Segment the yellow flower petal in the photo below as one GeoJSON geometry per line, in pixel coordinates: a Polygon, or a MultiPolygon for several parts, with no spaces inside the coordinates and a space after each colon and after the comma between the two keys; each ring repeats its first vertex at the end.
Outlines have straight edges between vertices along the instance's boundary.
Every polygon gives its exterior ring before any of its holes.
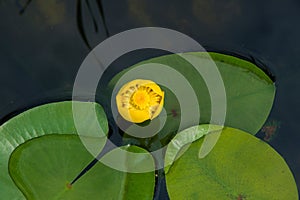
{"type": "Polygon", "coordinates": [[[149,119],[153,119],[158,116],[161,111],[163,107],[164,99],[164,93],[157,84],[150,80],[137,79],[127,83],[120,89],[116,97],[117,107],[119,112],[122,117],[128,121],[136,123],[140,123],[145,121],[149,119]]]}

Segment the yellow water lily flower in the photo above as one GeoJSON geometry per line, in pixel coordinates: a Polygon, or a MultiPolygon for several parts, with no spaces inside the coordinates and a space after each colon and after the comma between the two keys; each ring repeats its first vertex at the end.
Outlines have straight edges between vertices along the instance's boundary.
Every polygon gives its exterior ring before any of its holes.
{"type": "Polygon", "coordinates": [[[140,123],[145,121],[149,119],[153,119],[158,116],[161,111],[163,107],[164,99],[164,93],[156,83],[150,80],[137,79],[132,81],[125,84],[119,91],[116,97],[116,101],[118,110],[121,116],[128,121],[136,123],[140,123]]]}

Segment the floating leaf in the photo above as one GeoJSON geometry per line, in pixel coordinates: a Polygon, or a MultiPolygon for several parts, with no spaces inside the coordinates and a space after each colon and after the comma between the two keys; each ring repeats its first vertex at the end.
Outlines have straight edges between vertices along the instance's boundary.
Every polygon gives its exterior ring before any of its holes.
{"type": "MultiPolygon", "coordinates": [[[[184,130],[177,134],[171,141],[168,145],[167,152],[166,150],[165,157],[165,172],[167,173],[170,167],[176,159],[182,155],[188,146],[188,145],[204,136],[208,136],[207,134],[217,133],[221,132],[223,127],[215,125],[206,124],[204,125],[191,127],[184,130]]],[[[211,147],[211,148],[215,145],[213,142],[213,144],[208,142],[206,145],[211,147]]],[[[204,147],[202,145],[200,149],[204,147]]]]}
{"type": "Polygon", "coordinates": [[[0,191],[2,199],[22,199],[24,198],[22,194],[15,185],[9,176],[8,171],[8,163],[9,157],[13,150],[21,144],[33,138],[49,134],[79,134],[90,136],[94,136],[98,143],[95,150],[100,151],[106,142],[106,137],[101,137],[108,133],[108,126],[105,114],[102,108],[99,104],[88,102],[77,102],[65,101],[67,102],[52,103],[36,107],[20,114],[3,124],[0,128],[0,191]],[[80,111],[80,117],[73,113],[72,104],[76,105],[77,111],[80,111]],[[101,126],[103,133],[95,127],[96,124],[101,126]],[[94,110],[97,115],[97,119],[94,119],[94,110]],[[75,125],[74,116],[78,117],[75,125]],[[86,127],[86,132],[82,132],[83,127],[86,127]],[[77,128],[81,131],[78,133],[77,128]]]}
{"type": "MultiPolygon", "coordinates": [[[[180,121],[184,120],[181,130],[199,124],[213,123],[218,124],[223,123],[217,120],[211,120],[212,112],[211,94],[209,93],[208,86],[205,81],[209,80],[210,87],[216,89],[214,83],[219,81],[217,74],[211,74],[216,76],[203,77],[205,73],[200,75],[196,69],[188,62],[183,58],[187,58],[199,67],[202,71],[207,72],[216,65],[224,84],[226,96],[224,100],[226,115],[225,126],[235,127],[248,132],[252,134],[256,134],[266,120],[272,106],[275,93],[275,86],[273,82],[262,70],[252,63],[232,56],[216,53],[194,52],[190,53],[175,54],[158,57],[144,61],[124,70],[115,76],[109,85],[111,91],[119,81],[116,91],[121,86],[127,82],[137,78],[144,79],[150,79],[160,84],[162,79],[166,82],[178,81],[173,73],[162,73],[163,65],[168,66],[170,69],[174,70],[188,81],[195,92],[200,110],[200,120],[196,123],[188,118],[181,119],[182,109],[188,113],[193,114],[197,106],[193,104],[189,104],[189,106],[182,106],[177,98],[180,94],[176,94],[176,91],[166,85],[161,85],[162,90],[165,91],[165,103],[164,107],[167,115],[167,120],[164,127],[159,133],[159,138],[163,138],[167,135],[178,130],[180,121]]],[[[176,88],[186,89],[188,85],[183,85],[177,84],[176,88]]],[[[192,97],[184,96],[187,102],[192,97]]],[[[220,110],[225,108],[217,108],[214,110],[220,110]]]]}
{"type": "MultiPolygon", "coordinates": [[[[152,165],[153,172],[143,173],[126,173],[111,168],[98,161],[87,173],[71,186],[70,183],[79,172],[94,158],[86,149],[77,135],[57,135],[53,134],[33,139],[19,146],[13,153],[10,159],[9,166],[10,174],[17,185],[22,191],[27,199],[70,199],[74,200],[89,199],[152,199],[154,190],[155,179],[154,172],[154,162],[151,154],[136,146],[122,147],[125,150],[130,152],[148,154],[144,158],[136,161],[137,164],[146,162],[152,165]]],[[[119,160],[119,165],[125,165],[128,163],[123,163],[119,160]]],[[[103,159],[110,154],[114,152],[114,150],[103,157],[103,159]]],[[[96,142],[92,137],[87,139],[96,142]]]]}
{"type": "MultiPolygon", "coordinates": [[[[278,199],[283,199],[298,200],[298,194],[296,184],[292,174],[289,168],[282,157],[272,148],[268,144],[249,134],[240,130],[226,127],[222,132],[219,140],[210,153],[205,158],[199,159],[198,154],[200,148],[203,142],[203,138],[197,140],[190,145],[173,164],[166,174],[166,179],[167,189],[171,200],[182,199],[220,199],[224,200],[239,199],[257,199],[261,200],[278,199]]],[[[198,128],[199,131],[195,133],[201,135],[201,124],[198,128]]],[[[195,127],[190,128],[195,130],[195,127]]]]}

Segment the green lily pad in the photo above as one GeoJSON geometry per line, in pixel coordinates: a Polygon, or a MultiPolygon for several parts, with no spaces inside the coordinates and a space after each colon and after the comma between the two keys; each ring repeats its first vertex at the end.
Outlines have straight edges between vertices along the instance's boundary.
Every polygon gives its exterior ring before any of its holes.
{"type": "MultiPolygon", "coordinates": [[[[166,174],[166,179],[167,189],[171,200],[182,199],[220,199],[224,200],[243,199],[257,199],[261,200],[278,199],[283,199],[298,200],[298,194],[296,184],[293,176],[289,168],[283,158],[271,147],[257,138],[247,133],[240,130],[226,127],[222,131],[221,136],[211,152],[204,158],[200,159],[198,154],[204,139],[202,138],[195,141],[189,147],[184,148],[184,152],[175,152],[178,158],[171,166],[166,174]]],[[[201,125],[197,128],[201,131],[201,125]]],[[[195,127],[190,128],[195,130],[195,127]]]]}
{"type": "Polygon", "coordinates": [[[168,145],[165,155],[165,172],[167,173],[172,164],[174,163],[176,159],[182,155],[187,149],[191,143],[205,136],[204,142],[199,150],[199,158],[203,158],[204,157],[212,150],[216,143],[215,141],[211,142],[211,141],[206,139],[212,135],[212,136],[217,138],[218,139],[220,134],[221,134],[223,127],[221,126],[209,124],[204,124],[199,126],[199,125],[188,128],[180,132],[172,139],[168,145]],[[208,150],[205,149],[205,156],[202,156],[201,153],[203,150],[203,148],[208,148],[208,150]],[[214,135],[218,135],[217,137],[214,135]]]}
{"type": "MultiPolygon", "coordinates": [[[[216,124],[222,124],[221,120],[211,120],[212,114],[212,107],[211,94],[204,79],[192,65],[183,58],[184,57],[197,64],[200,70],[204,71],[203,75],[216,65],[224,84],[226,96],[223,101],[221,96],[215,96],[214,99],[219,98],[217,105],[224,103],[226,109],[224,113],[220,112],[220,116],[225,113],[226,117],[224,125],[237,128],[248,132],[255,135],[267,119],[273,103],[275,92],[275,86],[273,82],[262,70],[252,63],[232,56],[217,53],[195,52],[190,53],[175,54],[158,57],[141,62],[124,70],[115,76],[109,84],[110,93],[119,81],[116,91],[124,84],[133,79],[150,79],[158,83],[162,81],[167,82],[177,78],[171,73],[162,73],[160,69],[165,65],[176,71],[179,79],[181,74],[189,83],[196,95],[200,110],[200,118],[197,122],[190,120],[186,117],[182,120],[184,121],[179,131],[195,125],[211,123],[216,124]]],[[[191,103],[187,106],[182,106],[176,98],[176,92],[171,88],[161,85],[161,89],[165,91],[165,107],[167,118],[165,125],[158,134],[158,139],[163,140],[167,135],[170,139],[170,134],[178,130],[182,114],[181,109],[185,109],[187,113],[193,114],[197,106],[191,103]]],[[[211,88],[216,88],[213,82],[218,82],[218,77],[215,72],[214,76],[205,77],[209,82],[211,88]]],[[[177,85],[177,87],[188,88],[187,85],[177,85]]],[[[217,111],[225,108],[216,108],[217,111]]]]}
{"type": "Polygon", "coordinates": [[[0,127],[0,191],[2,199],[24,199],[23,195],[13,182],[9,176],[8,169],[8,161],[13,150],[21,144],[29,140],[43,135],[52,134],[77,134],[97,137],[98,144],[97,145],[98,151],[100,151],[106,142],[106,137],[102,136],[108,133],[108,123],[104,112],[101,106],[97,103],[85,102],[77,102],[65,101],[67,102],[51,103],[36,107],[24,112],[9,120],[0,127]],[[72,108],[72,104],[75,104],[77,109],[81,111],[81,122],[76,121],[76,125],[74,122],[74,114],[72,108]],[[100,124],[103,133],[97,131],[93,128],[96,124],[100,124]],[[78,132],[77,129],[82,129],[82,127],[89,127],[86,133],[78,132]],[[97,119],[94,119],[93,111],[97,112],[97,119]]]}
{"type": "MultiPolygon", "coordinates": [[[[11,156],[9,164],[9,171],[14,181],[21,190],[27,199],[70,199],[74,200],[91,199],[152,199],[154,190],[155,180],[154,171],[146,173],[126,173],[111,168],[98,161],[92,168],[72,185],[69,184],[82,169],[94,158],[86,149],[77,135],[56,135],[54,134],[32,139],[21,145],[15,150],[11,156]]],[[[122,149],[130,152],[148,154],[136,162],[136,164],[148,163],[154,167],[154,161],[151,154],[140,148],[135,146],[127,146],[122,149]]],[[[92,137],[87,139],[96,142],[92,137]]],[[[103,159],[114,151],[114,150],[103,157],[103,159]]],[[[120,163],[120,165],[126,165],[126,163],[120,163]]]]}

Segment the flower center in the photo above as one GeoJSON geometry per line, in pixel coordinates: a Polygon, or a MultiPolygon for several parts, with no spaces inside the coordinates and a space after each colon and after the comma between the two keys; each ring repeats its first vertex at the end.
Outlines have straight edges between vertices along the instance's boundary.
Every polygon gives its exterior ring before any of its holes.
{"type": "Polygon", "coordinates": [[[141,87],[132,95],[131,100],[130,102],[132,106],[137,108],[141,110],[146,109],[148,106],[149,108],[150,101],[150,97],[146,90],[143,88],[141,87]]]}

